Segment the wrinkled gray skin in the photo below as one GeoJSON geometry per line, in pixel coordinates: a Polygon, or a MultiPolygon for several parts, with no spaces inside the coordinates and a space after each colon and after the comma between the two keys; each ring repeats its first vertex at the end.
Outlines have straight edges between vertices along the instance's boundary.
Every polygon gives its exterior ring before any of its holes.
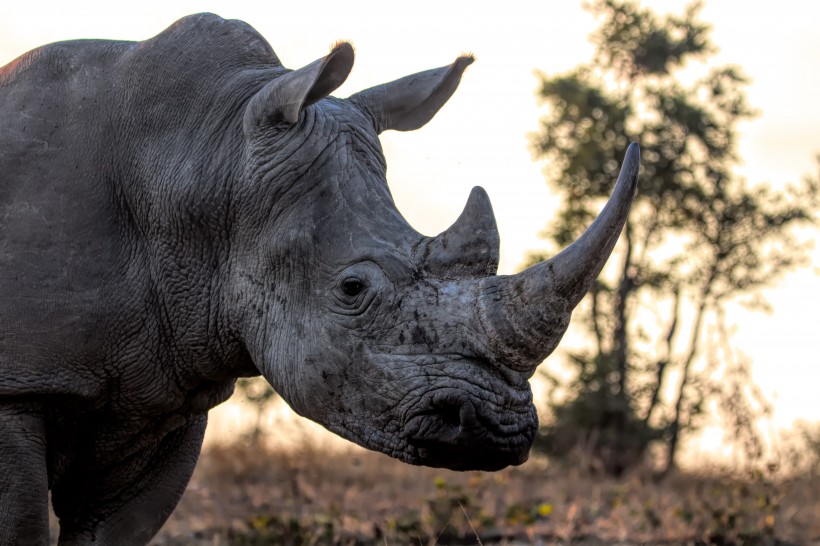
{"type": "Polygon", "coordinates": [[[537,426],[528,380],[538,363],[553,350],[567,326],[572,309],[592,283],[616,241],[632,199],[638,167],[637,147],[631,148],[611,202],[584,236],[555,258],[512,277],[495,276],[499,239],[486,193],[476,187],[456,224],[435,238],[421,236],[406,223],[390,198],[378,133],[386,129],[413,130],[425,124],[453,93],[471,57],[338,100],[328,95],[344,81],[353,63],[353,48],[342,42],[326,57],[297,71],[285,71],[267,42],[245,23],[199,14],[184,19],[146,42],[80,41],[52,44],[28,53],[0,71],[0,544],[47,544],[47,490],[61,525],[60,544],[145,544],[154,535],[176,505],[196,463],[209,409],[230,396],[236,378],[262,374],[295,410],[351,441],[411,463],[460,469],[497,469],[525,461],[537,426]]]}

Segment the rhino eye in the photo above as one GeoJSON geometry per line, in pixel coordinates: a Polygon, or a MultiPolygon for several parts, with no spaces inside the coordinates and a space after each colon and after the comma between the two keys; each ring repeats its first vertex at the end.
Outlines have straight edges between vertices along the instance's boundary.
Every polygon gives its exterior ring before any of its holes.
{"type": "Polygon", "coordinates": [[[332,286],[331,298],[329,302],[332,310],[339,315],[355,316],[363,314],[383,290],[385,283],[384,273],[377,264],[367,261],[363,261],[347,268],[341,272],[332,286]]]}
{"type": "Polygon", "coordinates": [[[358,296],[365,288],[365,284],[360,280],[356,278],[351,277],[344,280],[341,285],[341,288],[345,295],[352,297],[358,296]]]}

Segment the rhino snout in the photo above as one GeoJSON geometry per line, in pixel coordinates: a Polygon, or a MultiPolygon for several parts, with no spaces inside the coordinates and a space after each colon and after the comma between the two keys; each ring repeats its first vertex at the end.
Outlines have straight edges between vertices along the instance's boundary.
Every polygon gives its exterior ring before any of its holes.
{"type": "Polygon", "coordinates": [[[405,423],[402,434],[407,442],[416,450],[420,464],[457,470],[498,470],[510,465],[519,465],[526,461],[537,427],[537,419],[534,408],[531,403],[522,408],[498,410],[491,408],[486,402],[465,394],[444,392],[432,397],[417,409],[405,423]]]}

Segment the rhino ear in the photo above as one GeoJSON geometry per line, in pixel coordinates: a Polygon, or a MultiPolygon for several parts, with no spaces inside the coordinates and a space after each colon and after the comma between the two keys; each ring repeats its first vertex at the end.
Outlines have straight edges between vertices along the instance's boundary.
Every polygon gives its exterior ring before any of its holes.
{"type": "Polygon", "coordinates": [[[341,85],[350,73],[354,59],[354,50],[348,42],[341,42],[333,48],[328,55],[302,68],[284,73],[269,82],[251,99],[246,108],[244,116],[244,128],[246,134],[252,134],[257,127],[265,121],[272,122],[284,121],[292,124],[297,121],[300,111],[307,106],[318,101],[327,96],[341,85]]]}
{"type": "Polygon", "coordinates": [[[431,120],[438,111],[456,90],[464,70],[476,59],[471,55],[460,57],[451,65],[411,75],[391,82],[367,89],[353,95],[349,99],[371,117],[378,133],[390,129],[405,131],[418,129],[431,120]]]}

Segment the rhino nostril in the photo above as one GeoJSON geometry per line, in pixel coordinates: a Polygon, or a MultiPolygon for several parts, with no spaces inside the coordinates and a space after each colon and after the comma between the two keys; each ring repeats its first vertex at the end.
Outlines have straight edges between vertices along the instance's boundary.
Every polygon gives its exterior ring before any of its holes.
{"type": "Polygon", "coordinates": [[[434,402],[428,411],[419,414],[410,420],[406,425],[403,433],[414,442],[419,443],[431,442],[437,444],[454,446],[461,444],[469,443],[487,436],[488,432],[480,420],[473,402],[458,398],[452,398],[448,397],[434,402]]]}
{"type": "Polygon", "coordinates": [[[443,424],[450,429],[450,433],[454,435],[454,439],[467,439],[475,435],[480,425],[474,405],[468,401],[458,401],[439,408],[438,413],[438,417],[443,424]]]}
{"type": "Polygon", "coordinates": [[[449,399],[438,404],[433,414],[440,427],[437,436],[435,440],[443,443],[454,444],[461,442],[475,435],[476,429],[479,425],[475,409],[472,403],[467,401],[449,399]]]}
{"type": "Polygon", "coordinates": [[[453,427],[459,427],[461,424],[460,411],[461,411],[459,406],[449,405],[439,410],[439,417],[443,424],[453,427]]]}
{"type": "Polygon", "coordinates": [[[439,420],[442,424],[454,429],[458,429],[461,434],[468,430],[473,429],[479,425],[474,405],[470,401],[460,400],[450,400],[439,405],[436,409],[436,413],[439,420]]]}

